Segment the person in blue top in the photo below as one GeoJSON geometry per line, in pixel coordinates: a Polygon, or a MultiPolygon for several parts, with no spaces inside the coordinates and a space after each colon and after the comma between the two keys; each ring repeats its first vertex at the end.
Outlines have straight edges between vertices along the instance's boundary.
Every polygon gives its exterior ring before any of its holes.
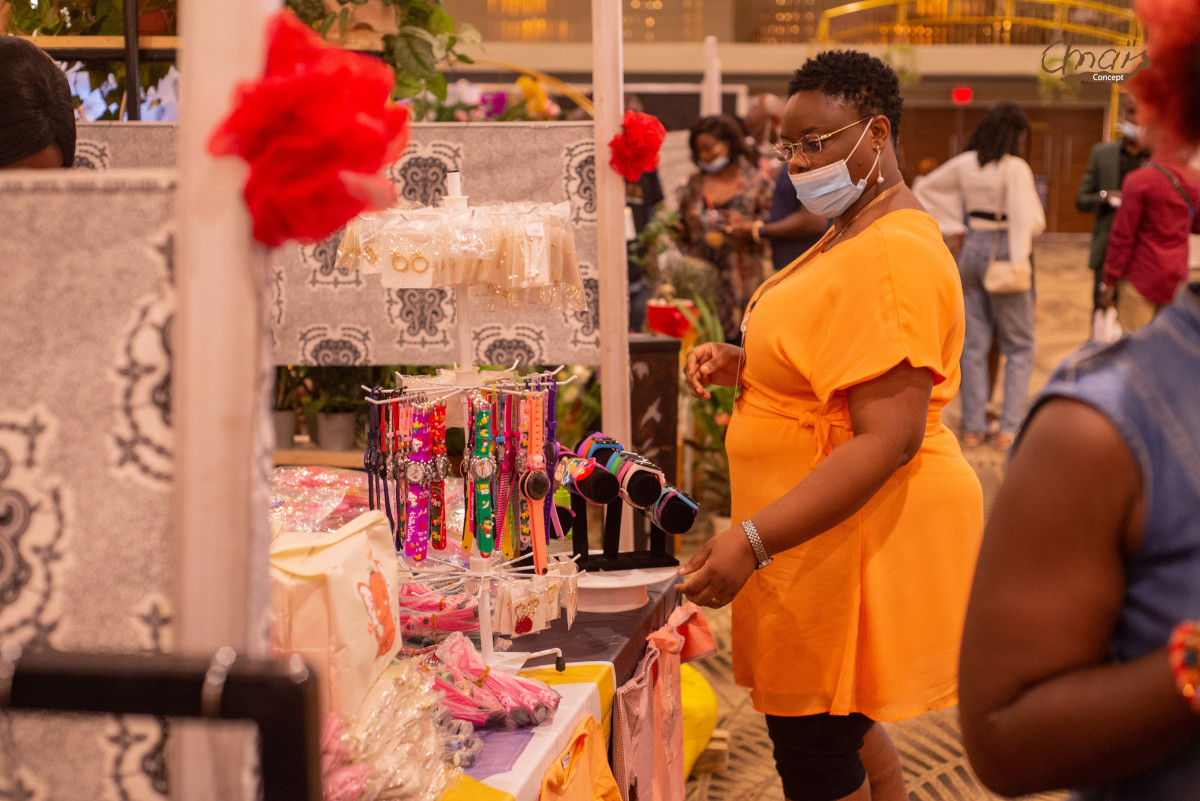
{"type": "MultiPolygon", "coordinates": [[[[1150,324],[1109,347],[1088,347],[1063,363],[1035,401],[1019,435],[985,534],[965,625],[960,664],[960,715],[966,752],[979,778],[993,791],[1012,796],[1069,786],[1084,801],[1191,801],[1200,798],[1200,560],[1200,284],[1184,287],[1150,324]]],[[[1175,0],[1142,0],[1137,7],[1145,22],[1150,66],[1130,80],[1145,123],[1155,125],[1174,151],[1194,155],[1200,140],[1200,4],[1175,0]]]]}

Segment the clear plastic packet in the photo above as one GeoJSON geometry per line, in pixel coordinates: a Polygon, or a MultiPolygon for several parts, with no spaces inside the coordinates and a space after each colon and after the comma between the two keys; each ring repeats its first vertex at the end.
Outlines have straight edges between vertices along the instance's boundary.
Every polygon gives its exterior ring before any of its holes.
{"type": "Polygon", "coordinates": [[[445,754],[449,746],[451,732],[437,725],[438,708],[441,700],[429,675],[407,660],[399,660],[391,665],[372,687],[348,730],[352,745],[350,752],[355,760],[368,766],[370,770],[363,787],[362,801],[385,799],[392,801],[432,801],[441,797],[458,776],[458,771],[446,763],[445,754]]]}
{"type": "Polygon", "coordinates": [[[380,282],[382,286],[393,288],[430,288],[447,282],[443,257],[443,244],[446,238],[444,220],[418,212],[410,212],[412,218],[406,215],[389,221],[374,241],[382,248],[380,282]]]}
{"type": "Polygon", "coordinates": [[[443,703],[455,719],[466,721],[475,726],[490,728],[502,728],[508,719],[506,709],[489,690],[468,680],[454,671],[431,654],[418,664],[432,678],[434,688],[443,695],[443,703]]]}
{"type": "Polygon", "coordinates": [[[305,532],[333,532],[368,510],[368,497],[365,474],[359,471],[320,467],[275,468],[271,475],[269,516],[272,521],[281,521],[285,530],[305,532]]]}
{"type": "Polygon", "coordinates": [[[547,685],[533,679],[515,676],[487,667],[472,643],[460,634],[452,634],[436,647],[435,653],[444,665],[463,676],[466,680],[491,692],[504,708],[511,722],[520,727],[538,725],[550,718],[558,705],[560,696],[547,685]]]}
{"type": "Polygon", "coordinates": [[[490,215],[478,209],[449,210],[445,247],[445,285],[464,286],[477,282],[485,272],[487,265],[495,263],[499,240],[493,233],[490,215]]]}
{"type": "Polygon", "coordinates": [[[475,733],[473,725],[465,721],[455,719],[444,706],[439,706],[434,715],[435,726],[442,732],[446,741],[445,760],[455,767],[468,768],[473,766],[482,750],[483,744],[482,739],[475,733]]]}

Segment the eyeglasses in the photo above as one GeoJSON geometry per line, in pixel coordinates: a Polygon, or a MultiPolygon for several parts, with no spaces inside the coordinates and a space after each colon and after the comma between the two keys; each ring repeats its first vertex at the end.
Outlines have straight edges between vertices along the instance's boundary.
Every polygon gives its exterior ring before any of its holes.
{"type": "Polygon", "coordinates": [[[816,134],[810,134],[806,135],[796,142],[780,142],[773,149],[773,155],[781,162],[786,164],[793,159],[797,150],[808,159],[820,153],[822,149],[823,142],[839,133],[866,121],[873,120],[875,115],[871,115],[829,133],[820,135],[816,134]]]}

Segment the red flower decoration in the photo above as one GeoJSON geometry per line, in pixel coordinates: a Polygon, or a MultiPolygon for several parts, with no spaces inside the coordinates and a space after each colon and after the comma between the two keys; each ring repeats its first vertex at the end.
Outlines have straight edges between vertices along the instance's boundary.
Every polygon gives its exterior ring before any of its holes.
{"type": "Polygon", "coordinates": [[[514,634],[524,634],[530,632],[532,629],[532,621],[530,617],[526,616],[517,621],[514,626],[514,634]]]}
{"type": "Polygon", "coordinates": [[[1200,56],[1200,7],[1192,0],[1136,0],[1135,7],[1147,34],[1146,55],[1135,75],[1129,80],[1129,89],[1137,99],[1139,124],[1159,126],[1159,139],[1154,150],[1163,154],[1171,154],[1200,141],[1200,116],[1195,112],[1200,106],[1200,88],[1194,78],[1200,56]]]}
{"type": "Polygon", "coordinates": [[[609,143],[611,155],[610,166],[630,182],[636,182],[643,173],[655,170],[659,163],[659,152],[666,135],[666,130],[658,119],[651,115],[627,110],[623,120],[623,133],[616,135],[609,143]]]}
{"type": "Polygon", "coordinates": [[[251,165],[244,195],[253,220],[254,237],[271,248],[290,240],[312,242],[321,241],[363,211],[388,207],[395,199],[395,186],[378,172],[399,157],[409,142],[408,109],[389,102],[394,80],[392,69],[378,59],[329,46],[290,12],[276,13],[268,25],[269,47],[264,78],[238,86],[234,109],[209,137],[208,150],[212,155],[239,155],[251,165]]]}

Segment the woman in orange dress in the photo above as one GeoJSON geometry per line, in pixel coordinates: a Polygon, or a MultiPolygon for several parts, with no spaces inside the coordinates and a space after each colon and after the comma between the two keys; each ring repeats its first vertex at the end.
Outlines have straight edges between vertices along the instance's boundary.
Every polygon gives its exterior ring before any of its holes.
{"type": "Polygon", "coordinates": [[[982,489],[940,413],[958,389],[965,314],[957,268],[935,223],[905,186],[894,155],[901,111],[898,80],[890,68],[864,52],[826,51],[797,70],[790,87],[779,148],[804,207],[835,221],[818,245],[757,290],[746,311],[743,348],[709,342],[688,354],[686,377],[693,395],[707,397],[706,383],[742,387],[727,437],[735,526],[712,539],[681,572],[689,578],[678,588],[699,604],[717,607],[733,601],[733,657],[736,681],[750,688],[754,707],[765,714],[786,796],[794,801],[845,799],[906,800],[896,752],[877,721],[903,719],[956,703],[959,639],[983,524],[982,489]]]}

